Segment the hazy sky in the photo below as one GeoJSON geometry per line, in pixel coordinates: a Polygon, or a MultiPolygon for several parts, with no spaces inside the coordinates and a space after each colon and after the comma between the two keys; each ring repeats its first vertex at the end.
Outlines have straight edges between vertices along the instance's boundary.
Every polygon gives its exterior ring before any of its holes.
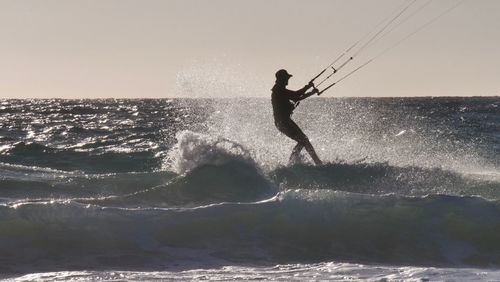
{"type": "MultiPolygon", "coordinates": [[[[145,0],[0,0],[0,98],[46,97],[79,98],[112,97],[269,96],[276,70],[285,68],[294,75],[290,84],[291,88],[300,87],[344,50],[408,0],[165,0],[161,1],[145,0]]],[[[327,92],[326,96],[357,96],[500,95],[500,0],[466,0],[462,5],[327,92]]],[[[428,6],[399,28],[355,59],[349,67],[356,67],[457,2],[457,0],[433,0],[428,6]]],[[[414,7],[425,4],[427,0],[418,0],[414,7]]]]}

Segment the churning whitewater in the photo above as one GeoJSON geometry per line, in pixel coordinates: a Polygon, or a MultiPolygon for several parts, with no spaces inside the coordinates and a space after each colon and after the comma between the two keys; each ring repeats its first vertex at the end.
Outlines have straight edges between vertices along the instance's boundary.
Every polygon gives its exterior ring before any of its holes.
{"type": "Polygon", "coordinates": [[[78,100],[1,100],[0,109],[0,274],[19,279],[118,279],[133,279],[174,278],[193,279],[201,275],[225,278],[236,270],[242,279],[282,279],[285,274],[300,273],[302,278],[321,279],[410,278],[427,279],[439,274],[446,278],[499,279],[500,257],[500,103],[498,98],[361,98],[337,99],[319,98],[305,101],[294,117],[317,147],[318,153],[326,164],[315,167],[304,153],[302,163],[287,166],[288,155],[294,144],[274,128],[268,99],[78,100]]]}

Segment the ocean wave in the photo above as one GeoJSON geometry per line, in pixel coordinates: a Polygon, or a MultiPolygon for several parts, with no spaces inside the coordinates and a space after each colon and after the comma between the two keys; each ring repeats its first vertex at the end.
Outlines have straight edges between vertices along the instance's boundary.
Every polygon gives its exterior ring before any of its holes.
{"type": "Polygon", "coordinates": [[[220,137],[214,137],[194,132],[188,130],[184,130],[176,134],[177,143],[170,149],[163,165],[164,169],[168,169],[180,174],[183,174],[195,168],[203,166],[207,164],[216,165],[223,164],[234,161],[243,162],[247,163],[251,166],[255,167],[257,166],[250,153],[244,146],[236,142],[220,137]]]}
{"type": "Polygon", "coordinates": [[[49,147],[35,142],[17,142],[5,153],[10,154],[20,154],[27,155],[41,153],[46,153],[55,151],[55,149],[49,147]]]}
{"type": "Polygon", "coordinates": [[[390,193],[403,196],[422,196],[430,194],[437,194],[461,196],[480,196],[486,199],[500,199],[500,181],[490,174],[479,174],[467,175],[438,168],[404,167],[392,166],[386,163],[371,163],[353,162],[329,163],[321,166],[297,165],[290,167],[281,167],[265,173],[242,146],[226,140],[211,139],[201,135],[188,133],[181,136],[179,144],[173,148],[177,159],[169,165],[172,169],[153,172],[130,172],[106,174],[90,174],[83,172],[56,170],[50,168],[4,165],[0,167],[2,175],[0,182],[0,197],[19,199],[25,197],[29,199],[52,197],[59,199],[64,197],[68,199],[85,198],[85,202],[104,206],[127,207],[163,207],[204,205],[225,202],[248,202],[257,201],[275,194],[279,189],[284,190],[303,189],[314,190],[321,189],[378,195],[390,193]]]}
{"type": "Polygon", "coordinates": [[[28,202],[22,204],[0,206],[1,272],[22,272],[36,264],[29,272],[65,269],[106,269],[126,266],[130,269],[156,268],[179,261],[194,261],[211,259],[227,263],[271,264],[301,262],[340,261],[424,265],[491,267],[500,267],[500,242],[496,239],[500,229],[500,205],[498,201],[489,201],[475,197],[437,196],[411,197],[367,195],[325,190],[291,190],[282,193],[275,201],[213,205],[202,208],[154,209],[106,208],[81,204],[70,201],[28,202]]]}
{"type": "Polygon", "coordinates": [[[400,195],[419,195],[436,194],[478,196],[490,199],[500,199],[500,182],[498,175],[488,174],[465,174],[438,168],[425,168],[413,166],[400,167],[390,165],[386,163],[367,163],[359,162],[351,163],[341,162],[339,163],[331,163],[320,166],[302,165],[297,165],[290,167],[281,167],[270,172],[270,179],[288,189],[325,189],[360,193],[379,194],[394,193],[400,195]]]}
{"type": "Polygon", "coordinates": [[[189,207],[226,202],[251,202],[261,200],[270,197],[276,193],[276,188],[262,173],[257,167],[249,163],[237,160],[233,160],[220,164],[210,164],[204,165],[194,168],[185,174],[177,177],[165,184],[154,187],[138,192],[126,195],[105,197],[100,199],[79,201],[85,203],[96,204],[102,206],[127,207],[189,207]]]}
{"type": "Polygon", "coordinates": [[[212,137],[189,131],[183,131],[177,134],[177,143],[167,154],[167,158],[164,167],[180,175],[168,183],[127,195],[106,197],[99,199],[83,201],[87,203],[96,204],[102,206],[135,207],[156,207],[195,206],[228,202],[248,202],[257,201],[274,195],[276,191],[275,187],[267,178],[264,173],[252,158],[250,153],[240,144],[226,139],[212,137]]]}
{"type": "Polygon", "coordinates": [[[23,199],[27,200],[32,199],[69,199],[95,197],[118,196],[140,191],[153,187],[167,183],[173,178],[177,176],[176,174],[168,171],[144,172],[97,174],[87,174],[77,171],[66,171],[34,166],[25,166],[0,163],[0,198],[4,198],[10,202],[23,199]]]}
{"type": "Polygon", "coordinates": [[[162,160],[154,157],[154,152],[150,151],[134,151],[126,150],[125,152],[101,151],[78,151],[74,149],[61,149],[48,146],[34,142],[17,142],[11,146],[0,155],[0,162],[30,166],[45,167],[53,169],[68,171],[81,171],[89,173],[112,173],[150,171],[159,167],[162,160]]]}

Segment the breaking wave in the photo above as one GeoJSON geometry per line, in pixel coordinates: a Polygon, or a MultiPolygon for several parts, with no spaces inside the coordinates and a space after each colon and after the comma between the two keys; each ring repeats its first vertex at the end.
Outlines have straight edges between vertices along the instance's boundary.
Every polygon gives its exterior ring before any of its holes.
{"type": "Polygon", "coordinates": [[[500,266],[500,244],[498,240],[500,208],[498,201],[489,201],[475,197],[442,196],[404,197],[393,195],[367,195],[325,190],[289,190],[268,201],[252,203],[230,203],[191,208],[164,209],[138,208],[114,208],[80,204],[72,201],[28,202],[0,207],[0,236],[5,244],[1,244],[2,260],[0,269],[3,273],[22,271],[22,267],[37,261],[38,271],[65,269],[98,269],[132,264],[135,268],[159,267],[158,262],[167,264],[173,261],[194,261],[201,256],[212,261],[255,264],[264,263],[285,263],[342,260],[346,261],[403,264],[496,267],[500,266]]]}

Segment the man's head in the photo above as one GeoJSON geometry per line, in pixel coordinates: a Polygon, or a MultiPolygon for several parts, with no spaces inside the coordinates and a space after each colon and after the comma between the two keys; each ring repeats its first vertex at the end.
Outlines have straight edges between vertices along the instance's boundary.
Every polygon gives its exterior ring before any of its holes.
{"type": "Polygon", "coordinates": [[[282,83],[286,85],[288,84],[288,81],[291,76],[292,78],[292,75],[288,73],[285,69],[281,69],[277,71],[275,75],[276,77],[276,82],[281,84],[282,83]]]}

